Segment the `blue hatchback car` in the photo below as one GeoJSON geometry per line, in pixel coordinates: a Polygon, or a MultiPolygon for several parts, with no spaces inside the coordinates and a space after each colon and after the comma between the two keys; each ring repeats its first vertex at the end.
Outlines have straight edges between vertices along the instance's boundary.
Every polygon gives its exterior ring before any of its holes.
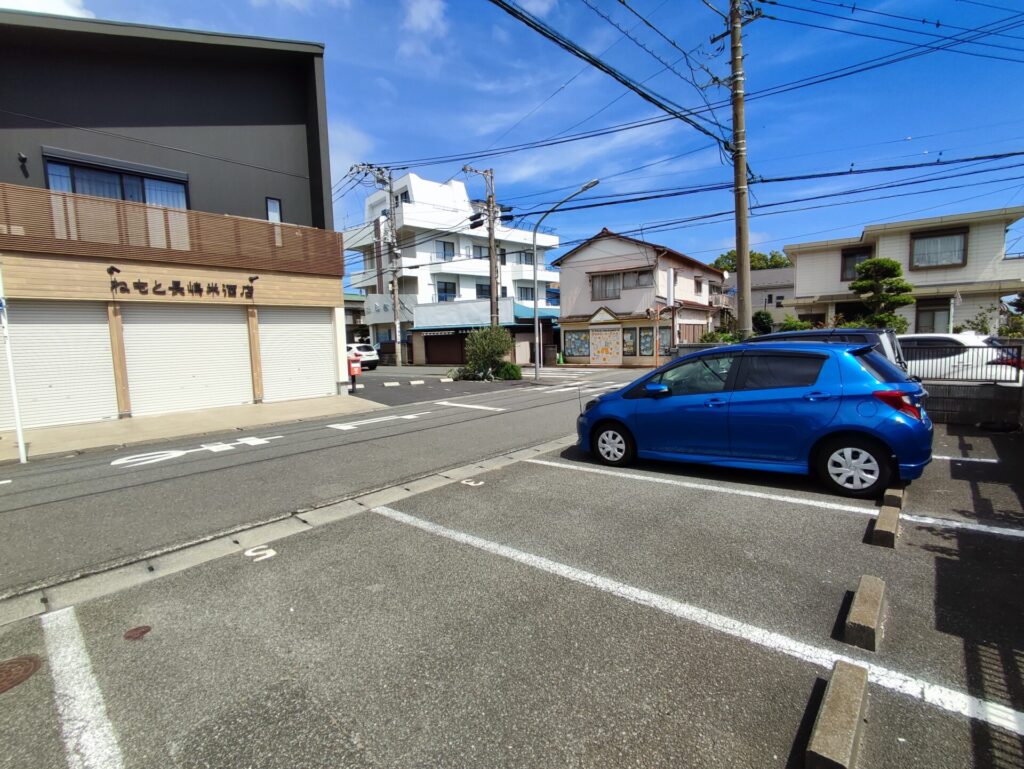
{"type": "Polygon", "coordinates": [[[853,497],[877,497],[892,479],[916,480],[931,460],[933,426],[924,408],[925,389],[870,346],[806,342],[740,344],[702,351],[676,359],[620,390],[588,402],[577,423],[579,445],[606,465],[623,466],[637,457],[787,473],[815,473],[832,490],[853,497]]]}

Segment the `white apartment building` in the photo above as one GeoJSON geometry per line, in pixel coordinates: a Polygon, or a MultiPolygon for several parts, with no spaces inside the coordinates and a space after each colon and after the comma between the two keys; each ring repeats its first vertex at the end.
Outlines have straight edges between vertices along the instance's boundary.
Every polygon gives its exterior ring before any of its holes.
{"type": "Polygon", "coordinates": [[[910,333],[942,333],[1000,303],[1001,297],[1024,290],[1024,259],[1006,257],[1006,230],[1024,216],[1024,207],[1007,208],[867,226],[859,237],[787,245],[784,250],[794,263],[794,298],[783,303],[800,318],[830,325],[837,314],[852,320],[865,311],[857,296],[850,291],[850,282],[856,279],[856,263],[872,257],[892,258],[902,264],[905,279],[913,285],[916,303],[897,311],[908,320],[910,333]]]}
{"type": "MultiPolygon", "coordinates": [[[[393,274],[397,275],[402,342],[411,342],[414,363],[460,363],[461,340],[471,328],[489,323],[489,309],[481,313],[478,308],[490,307],[490,257],[487,227],[470,228],[472,214],[485,210],[483,202],[470,200],[464,183],[453,179],[443,184],[410,173],[393,182],[394,199],[389,202],[387,190],[370,194],[365,203],[365,225],[344,231],[345,250],[359,254],[362,262],[349,272],[350,287],[366,291],[365,318],[373,342],[394,341],[394,312],[390,287],[393,274]],[[381,243],[387,231],[387,208],[393,205],[398,247],[393,261],[381,243]],[[474,301],[474,312],[454,305],[474,301]]],[[[541,316],[557,317],[559,273],[547,267],[543,254],[558,246],[559,239],[548,232],[537,233],[539,296],[534,297],[532,231],[507,227],[499,223],[495,229],[502,325],[508,326],[519,343],[532,338],[533,301],[538,301],[541,316]]],[[[517,360],[530,354],[528,348],[517,345],[517,360]]]]}
{"type": "MultiPolygon", "coordinates": [[[[794,283],[794,268],[790,267],[750,270],[751,313],[761,310],[767,311],[772,317],[773,324],[780,324],[788,311],[792,315],[792,308],[786,309],[785,302],[793,299],[794,283]]],[[[732,296],[736,288],[736,274],[730,274],[723,284],[725,292],[732,296]]]]}

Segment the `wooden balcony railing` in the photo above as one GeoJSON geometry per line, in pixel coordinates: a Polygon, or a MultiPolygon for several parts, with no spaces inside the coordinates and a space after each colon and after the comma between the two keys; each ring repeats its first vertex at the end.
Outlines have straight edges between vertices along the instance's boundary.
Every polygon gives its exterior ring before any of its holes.
{"type": "Polygon", "coordinates": [[[180,263],[215,267],[335,276],[343,276],[343,251],[340,233],[307,227],[197,211],[173,209],[98,197],[64,193],[18,185],[0,184],[0,250],[101,258],[180,263]]]}

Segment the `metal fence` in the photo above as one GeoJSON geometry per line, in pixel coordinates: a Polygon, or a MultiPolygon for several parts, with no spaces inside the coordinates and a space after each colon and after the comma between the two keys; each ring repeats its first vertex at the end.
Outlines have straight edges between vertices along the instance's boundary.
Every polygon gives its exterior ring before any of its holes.
{"type": "Polygon", "coordinates": [[[1022,345],[996,347],[980,346],[976,347],[954,346],[913,346],[905,343],[901,346],[908,365],[908,373],[925,381],[1021,383],[1023,374],[1022,345]]]}

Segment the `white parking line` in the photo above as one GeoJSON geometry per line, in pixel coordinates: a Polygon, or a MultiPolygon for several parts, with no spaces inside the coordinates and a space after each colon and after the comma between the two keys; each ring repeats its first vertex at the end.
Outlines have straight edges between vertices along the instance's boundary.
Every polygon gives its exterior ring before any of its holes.
{"type": "Polygon", "coordinates": [[[382,384],[385,387],[395,387],[400,386],[400,382],[386,382],[382,384]]]}
{"type": "Polygon", "coordinates": [[[425,380],[412,380],[408,383],[411,385],[421,385],[425,384],[425,380]]]}
{"type": "Polygon", "coordinates": [[[42,615],[41,621],[54,688],[54,698],[59,715],[68,765],[74,769],[118,769],[123,766],[123,759],[113,727],[107,716],[104,699],[93,674],[90,659],[72,606],[55,612],[42,615]]]}
{"type": "Polygon", "coordinates": [[[542,557],[417,518],[387,507],[376,507],[373,512],[389,519],[583,585],[656,610],[753,644],[779,652],[829,670],[840,660],[868,668],[869,681],[888,689],[912,697],[949,712],[980,720],[1024,736],[1024,713],[996,703],[979,699],[964,692],[925,681],[869,662],[805,643],[787,636],[648,591],[542,557]]]}
{"type": "MultiPolygon", "coordinates": [[[[573,465],[537,459],[525,459],[527,463],[552,467],[564,470],[597,474],[693,489],[769,500],[809,506],[832,511],[852,512],[877,518],[878,509],[833,502],[829,500],[825,500],[768,493],[702,483],[675,480],[580,465],[573,465]]],[[[1018,538],[1024,538],[1024,529],[994,526],[931,516],[924,516],[902,513],[900,517],[902,521],[949,528],[969,530],[981,533],[1018,538]]]]}
{"type": "Polygon", "coordinates": [[[432,412],[419,412],[419,413],[404,415],[393,415],[358,421],[349,423],[333,424],[326,425],[326,427],[343,431],[352,430],[367,425],[397,420],[412,420],[432,412]]]}
{"type": "Polygon", "coordinates": [[[0,480],[0,485],[3,485],[12,483],[12,480],[0,480]]]}
{"type": "Polygon", "coordinates": [[[999,459],[983,458],[961,457],[933,455],[932,460],[944,460],[954,462],[966,462],[989,463],[998,463],[999,459]]]}
{"type": "Polygon", "coordinates": [[[496,412],[504,411],[507,409],[496,407],[461,403],[457,403],[445,401],[435,402],[435,405],[482,410],[496,412]]]}
{"type": "Polygon", "coordinates": [[[527,463],[552,467],[564,470],[597,474],[693,489],[805,505],[830,510],[839,510],[873,516],[877,515],[877,510],[868,507],[842,504],[827,500],[782,495],[708,484],[676,480],[581,465],[573,465],[537,459],[526,459],[527,463]]]}
{"type": "Polygon", "coordinates": [[[1000,536],[1024,538],[1024,529],[1017,529],[1005,527],[998,527],[970,522],[960,521],[952,519],[901,513],[902,520],[920,524],[956,529],[961,529],[1000,536]]]}

